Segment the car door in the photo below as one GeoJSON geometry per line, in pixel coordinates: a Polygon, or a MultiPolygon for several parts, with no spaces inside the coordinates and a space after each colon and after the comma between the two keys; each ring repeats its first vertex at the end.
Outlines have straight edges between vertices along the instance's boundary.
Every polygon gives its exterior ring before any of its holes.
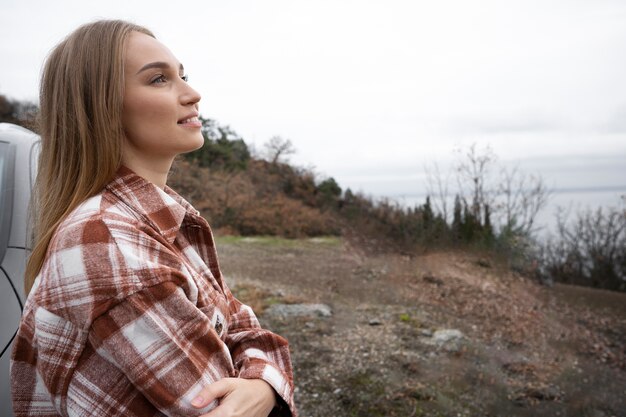
{"type": "Polygon", "coordinates": [[[23,280],[29,242],[28,235],[28,205],[36,172],[40,142],[38,136],[29,130],[10,124],[0,123],[0,416],[12,417],[10,394],[9,371],[11,348],[19,323],[25,300],[23,288],[23,280]]]}

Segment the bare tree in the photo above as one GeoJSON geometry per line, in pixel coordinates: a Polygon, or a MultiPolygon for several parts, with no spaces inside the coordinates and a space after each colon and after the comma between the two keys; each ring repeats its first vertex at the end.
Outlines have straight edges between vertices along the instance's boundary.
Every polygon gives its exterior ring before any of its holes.
{"type": "Polygon", "coordinates": [[[557,239],[548,241],[544,247],[542,261],[544,269],[549,277],[559,281],[620,291],[626,291],[626,212],[624,208],[608,207],[595,210],[588,209],[578,213],[572,221],[568,221],[568,216],[562,208],[557,215],[557,239]]]}
{"type": "Polygon", "coordinates": [[[268,160],[273,164],[280,162],[288,162],[288,156],[296,153],[295,149],[290,139],[285,139],[279,136],[273,136],[264,145],[264,149],[268,160]]]}
{"type": "Polygon", "coordinates": [[[497,219],[496,228],[510,236],[531,237],[536,228],[535,224],[538,213],[546,207],[550,194],[542,177],[538,175],[529,175],[520,170],[519,166],[498,168],[497,157],[489,146],[479,150],[475,143],[467,148],[455,149],[458,159],[454,167],[454,171],[444,175],[436,163],[426,167],[426,187],[428,194],[432,199],[435,211],[448,221],[448,206],[450,202],[450,178],[454,177],[457,188],[454,193],[458,195],[460,204],[467,209],[469,214],[484,227],[491,227],[491,219],[497,219]]]}
{"type": "Polygon", "coordinates": [[[510,169],[502,168],[500,174],[500,181],[497,188],[498,204],[495,208],[503,218],[502,226],[515,234],[528,236],[535,231],[535,219],[538,214],[547,204],[550,194],[542,178],[537,175],[527,175],[521,171],[517,165],[510,169]]]}
{"type": "Polygon", "coordinates": [[[488,181],[490,177],[490,172],[497,159],[497,158],[490,146],[486,146],[483,151],[479,151],[474,142],[465,152],[459,148],[455,151],[462,156],[456,167],[457,181],[461,198],[467,201],[464,190],[469,188],[471,191],[471,205],[469,205],[472,215],[477,219],[483,218],[483,210],[487,210],[493,206],[492,201],[492,194],[488,187],[488,181]]]}
{"type": "Polygon", "coordinates": [[[440,170],[438,163],[434,162],[431,166],[425,166],[426,178],[426,186],[427,194],[432,197],[433,205],[436,212],[440,213],[445,221],[449,221],[447,206],[448,208],[449,190],[449,185],[451,174],[450,172],[444,177],[440,170]]]}

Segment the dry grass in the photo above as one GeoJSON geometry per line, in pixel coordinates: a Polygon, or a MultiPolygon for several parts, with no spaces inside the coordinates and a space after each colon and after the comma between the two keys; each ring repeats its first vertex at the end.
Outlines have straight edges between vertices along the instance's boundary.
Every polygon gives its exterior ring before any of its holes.
{"type": "Polygon", "coordinates": [[[626,315],[617,308],[606,310],[605,305],[619,306],[626,304],[626,295],[585,290],[585,297],[573,296],[557,288],[543,287],[505,268],[495,260],[464,252],[444,252],[418,256],[361,251],[344,241],[318,242],[291,240],[286,241],[229,239],[217,241],[223,271],[234,280],[232,286],[243,301],[254,306],[263,324],[290,340],[297,386],[296,401],[302,414],[311,417],[361,416],[506,416],[552,417],[557,415],[596,416],[623,416],[626,409],[626,369],[622,368],[626,315]],[[278,319],[263,316],[262,312],[272,303],[292,301],[321,302],[331,305],[332,318],[278,319]],[[442,328],[460,329],[466,336],[460,349],[449,352],[423,342],[424,334],[442,328]]]}

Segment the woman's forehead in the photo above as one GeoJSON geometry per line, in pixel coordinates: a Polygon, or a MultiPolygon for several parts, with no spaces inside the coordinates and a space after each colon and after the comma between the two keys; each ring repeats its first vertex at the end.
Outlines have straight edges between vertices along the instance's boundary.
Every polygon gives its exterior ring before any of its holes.
{"type": "Polygon", "coordinates": [[[133,31],[128,38],[126,47],[125,66],[126,72],[134,74],[138,72],[147,65],[154,63],[166,64],[177,69],[182,66],[170,50],[158,40],[148,35],[139,32],[133,31]]]}

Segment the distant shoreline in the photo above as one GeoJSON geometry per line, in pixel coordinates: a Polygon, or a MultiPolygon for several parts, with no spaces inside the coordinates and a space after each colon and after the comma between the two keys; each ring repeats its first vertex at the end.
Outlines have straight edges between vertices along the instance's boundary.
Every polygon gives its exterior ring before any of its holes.
{"type": "MultiPolygon", "coordinates": [[[[609,186],[587,187],[565,187],[553,188],[549,190],[551,194],[563,194],[586,193],[618,192],[623,192],[626,196],[626,185],[620,185],[618,186],[609,186]]],[[[377,195],[373,197],[376,199],[384,199],[386,198],[398,201],[408,199],[414,200],[420,198],[424,199],[430,194],[425,192],[423,193],[406,194],[386,195],[377,195]]],[[[454,192],[449,192],[449,198],[454,199],[454,192]]],[[[436,198],[432,194],[430,198],[436,198]]]]}

